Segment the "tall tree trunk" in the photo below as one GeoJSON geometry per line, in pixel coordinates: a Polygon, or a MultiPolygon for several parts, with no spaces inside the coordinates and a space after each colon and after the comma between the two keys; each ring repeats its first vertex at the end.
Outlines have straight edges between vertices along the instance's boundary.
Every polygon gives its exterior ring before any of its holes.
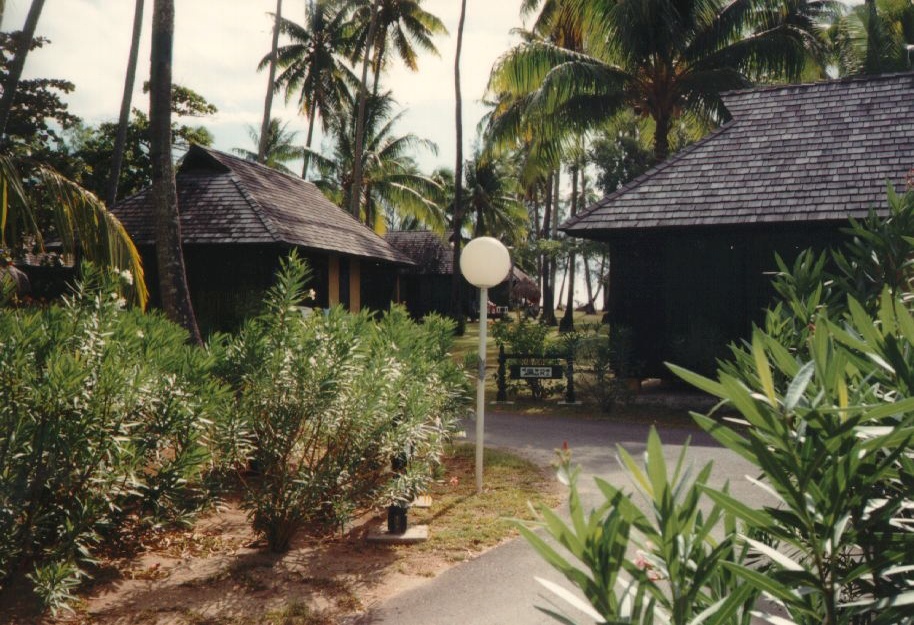
{"type": "Polygon", "coordinates": [[[588,256],[586,252],[582,252],[582,260],[585,277],[585,284],[587,295],[587,303],[584,308],[585,314],[595,314],[595,308],[594,306],[595,296],[593,291],[592,280],[590,273],[589,260],[588,256]]]}
{"type": "Polygon", "coordinates": [[[311,102],[308,113],[309,122],[306,143],[306,149],[303,155],[303,161],[302,178],[307,180],[308,171],[310,162],[310,151],[312,144],[314,128],[315,124],[316,102],[311,102]]]}
{"type": "Polygon", "coordinates": [[[152,192],[161,303],[166,316],[186,329],[192,343],[203,344],[195,319],[188,287],[181,243],[178,203],[171,148],[171,113],[172,61],[175,13],[173,0],[154,0],[152,22],[152,39],[150,85],[150,156],[152,167],[152,192]]]}
{"type": "MultiPolygon", "coordinates": [[[[554,289],[555,281],[555,261],[544,253],[542,267],[542,286],[543,302],[541,318],[544,323],[551,326],[557,325],[555,314],[554,289]]],[[[543,224],[541,240],[550,240],[552,218],[554,207],[554,198],[553,187],[555,183],[555,177],[550,172],[546,185],[543,224]]]]}
{"type": "Polygon", "coordinates": [[[351,186],[350,209],[351,213],[358,219],[360,215],[360,199],[362,187],[363,163],[362,164],[365,126],[366,119],[367,87],[368,70],[371,56],[371,42],[374,42],[378,21],[378,16],[381,0],[375,0],[372,7],[366,46],[364,54],[358,98],[352,188],[351,186]]]}
{"type": "MultiPolygon", "coordinates": [[[[574,322],[573,318],[574,310],[575,270],[576,259],[573,249],[569,252],[568,281],[568,289],[566,301],[566,308],[560,324],[560,331],[574,331],[574,322]]],[[[578,177],[580,170],[577,161],[572,168],[572,194],[570,212],[570,216],[573,217],[577,214],[578,194],[578,177]]]]}
{"type": "Polygon", "coordinates": [[[265,99],[264,112],[258,146],[257,162],[261,163],[265,163],[269,137],[269,131],[277,61],[279,36],[282,12],[282,0],[277,0],[276,10],[273,30],[268,83],[265,99]]]}
{"type": "Polygon", "coordinates": [[[28,53],[32,43],[39,18],[44,4],[44,0],[32,0],[23,30],[18,41],[15,56],[10,66],[9,73],[3,87],[3,94],[0,100],[0,144],[5,139],[8,122],[14,99],[28,53]]]}
{"type": "Polygon", "coordinates": [[[459,266],[462,240],[461,234],[464,215],[463,198],[463,155],[462,100],[460,70],[460,66],[466,11],[466,0],[461,0],[461,10],[458,26],[454,70],[455,92],[455,128],[456,146],[455,169],[455,188],[453,218],[453,263],[451,297],[451,312],[457,322],[459,335],[463,334],[465,327],[465,322],[462,298],[462,277],[459,270],[459,266]]]}
{"type": "Polygon", "coordinates": [[[655,122],[654,153],[655,162],[659,164],[667,159],[670,153],[669,138],[669,134],[671,126],[671,120],[667,114],[661,113],[654,118],[655,122]]]}
{"type": "Polygon", "coordinates": [[[4,30],[3,29],[3,20],[5,12],[6,2],[6,0],[0,0],[0,31],[4,30]]]}
{"type": "Polygon", "coordinates": [[[105,199],[108,207],[113,207],[116,201],[120,174],[123,162],[130,112],[138,59],[138,53],[143,21],[144,0],[136,0],[131,43],[117,131],[105,199]]]}

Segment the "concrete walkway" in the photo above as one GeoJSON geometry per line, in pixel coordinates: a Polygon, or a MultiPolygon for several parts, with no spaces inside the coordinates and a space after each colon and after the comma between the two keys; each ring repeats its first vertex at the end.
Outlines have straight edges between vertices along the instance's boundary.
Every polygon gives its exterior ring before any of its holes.
{"type": "MultiPolygon", "coordinates": [[[[360,625],[554,625],[555,621],[538,611],[535,606],[547,606],[546,592],[533,578],[537,576],[567,585],[561,575],[553,571],[523,539],[515,539],[469,562],[458,565],[420,587],[397,596],[349,623],[360,625]]],[[[592,476],[599,476],[616,485],[631,486],[616,460],[615,445],[622,444],[637,460],[643,455],[649,426],[560,417],[526,416],[498,413],[486,415],[486,446],[510,449],[545,467],[555,458],[554,451],[567,442],[573,454],[573,462],[582,466],[580,488],[585,505],[591,508],[600,500],[592,476]]],[[[668,462],[676,457],[687,438],[691,437],[689,456],[696,466],[714,460],[712,485],[719,486],[729,479],[733,494],[747,503],[756,504],[761,492],[742,477],[753,473],[751,465],[717,444],[700,430],[660,429],[668,462]]],[[[466,423],[471,442],[474,423],[466,423]]],[[[588,622],[582,614],[573,614],[582,622],[588,622]]]]}

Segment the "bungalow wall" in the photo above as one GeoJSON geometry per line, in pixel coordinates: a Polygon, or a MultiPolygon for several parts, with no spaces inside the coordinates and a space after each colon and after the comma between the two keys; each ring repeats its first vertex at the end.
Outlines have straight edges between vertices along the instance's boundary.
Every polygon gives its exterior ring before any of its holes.
{"type": "MultiPolygon", "coordinates": [[[[290,253],[292,247],[275,245],[235,245],[222,244],[218,245],[184,245],[185,263],[192,302],[201,332],[205,335],[215,331],[231,331],[237,329],[245,319],[261,311],[266,292],[272,286],[282,258],[290,253]]],[[[316,297],[311,305],[322,308],[340,304],[352,309],[366,307],[377,310],[387,309],[396,292],[396,268],[388,264],[304,250],[299,250],[300,256],[307,261],[312,274],[306,288],[314,289],[316,297]]],[[[152,247],[141,249],[152,306],[160,306],[157,264],[152,247]]]]}
{"type": "Polygon", "coordinates": [[[663,363],[668,361],[709,374],[716,370],[715,359],[729,354],[728,343],[749,337],[753,324],[761,321],[774,293],[770,283],[772,273],[776,271],[775,252],[790,264],[802,250],[810,247],[821,250],[842,240],[837,225],[813,226],[799,224],[761,228],[664,230],[615,233],[610,237],[609,323],[630,328],[632,332],[633,363],[645,376],[670,377],[663,363]]]}

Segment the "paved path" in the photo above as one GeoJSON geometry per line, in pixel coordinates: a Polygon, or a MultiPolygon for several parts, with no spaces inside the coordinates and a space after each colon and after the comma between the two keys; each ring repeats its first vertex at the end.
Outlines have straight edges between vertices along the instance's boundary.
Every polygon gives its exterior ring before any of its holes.
{"type": "MultiPolygon", "coordinates": [[[[521,539],[515,539],[473,560],[453,568],[422,586],[399,595],[351,623],[361,625],[552,625],[556,622],[535,609],[535,605],[546,605],[543,588],[534,581],[534,575],[558,582],[565,582],[521,539]]],[[[489,414],[486,418],[486,445],[511,449],[539,464],[548,465],[554,458],[554,451],[567,441],[575,463],[583,466],[580,484],[585,506],[592,507],[598,500],[598,492],[591,477],[597,475],[615,484],[628,485],[628,479],[615,459],[615,444],[621,444],[639,460],[647,440],[648,426],[569,418],[489,414]]],[[[734,454],[721,448],[702,432],[682,429],[660,430],[668,461],[676,457],[686,439],[691,437],[690,456],[697,465],[713,459],[715,466],[712,485],[721,485],[725,479],[731,480],[733,493],[750,504],[759,498],[759,491],[741,478],[752,471],[751,466],[734,454]]],[[[472,442],[474,423],[467,423],[467,431],[472,442]]]]}

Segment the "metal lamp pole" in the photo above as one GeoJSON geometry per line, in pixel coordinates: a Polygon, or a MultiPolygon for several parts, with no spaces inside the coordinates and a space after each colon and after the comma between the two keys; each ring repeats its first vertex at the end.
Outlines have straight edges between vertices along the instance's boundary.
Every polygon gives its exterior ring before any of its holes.
{"type": "Polygon", "coordinates": [[[477,494],[481,494],[483,481],[483,453],[485,397],[486,364],[487,317],[488,287],[480,287],[479,330],[477,384],[476,435],[475,473],[477,494]]]}
{"type": "Polygon", "coordinates": [[[506,247],[499,241],[491,237],[479,237],[470,241],[464,249],[460,258],[460,269],[467,281],[480,289],[478,364],[477,377],[476,442],[476,480],[477,494],[482,493],[483,475],[485,387],[488,288],[500,284],[507,276],[511,267],[510,255],[506,247]]]}

